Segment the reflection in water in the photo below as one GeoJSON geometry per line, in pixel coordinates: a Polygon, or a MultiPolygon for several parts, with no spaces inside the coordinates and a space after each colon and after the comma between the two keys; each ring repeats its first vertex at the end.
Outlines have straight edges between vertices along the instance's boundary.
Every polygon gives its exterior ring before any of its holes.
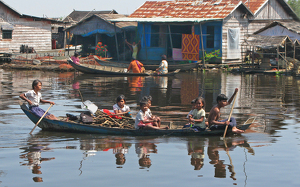
{"type": "Polygon", "coordinates": [[[198,141],[197,139],[195,140],[189,140],[187,144],[188,150],[188,155],[191,155],[191,165],[194,166],[194,170],[199,170],[203,167],[204,163],[204,146],[205,146],[203,141],[198,141]]]}
{"type": "Polygon", "coordinates": [[[149,157],[150,156],[149,153],[157,153],[157,151],[156,147],[157,147],[154,143],[140,142],[141,143],[136,143],[135,146],[136,154],[138,155],[139,161],[139,165],[141,166],[140,170],[141,169],[149,168],[151,165],[151,161],[149,157]]]}
{"type": "MultiPolygon", "coordinates": [[[[47,158],[42,158],[42,152],[51,150],[52,149],[48,147],[49,144],[41,142],[36,142],[32,141],[34,142],[28,142],[28,146],[19,148],[25,150],[20,154],[20,158],[25,160],[23,161],[25,162],[21,162],[21,165],[24,166],[29,166],[29,169],[31,169],[33,174],[37,174],[38,175],[42,174],[41,169],[41,164],[43,161],[47,161],[55,159],[55,157],[47,158]]],[[[36,182],[43,182],[42,177],[36,177],[38,176],[32,178],[36,182]]]]}

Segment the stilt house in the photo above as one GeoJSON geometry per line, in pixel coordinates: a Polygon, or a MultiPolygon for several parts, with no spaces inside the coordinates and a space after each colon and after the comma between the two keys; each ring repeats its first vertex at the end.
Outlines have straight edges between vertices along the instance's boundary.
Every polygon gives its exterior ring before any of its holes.
{"type": "Polygon", "coordinates": [[[44,18],[37,17],[21,14],[12,8],[2,1],[0,0],[0,34],[0,52],[3,53],[20,52],[20,46],[24,45],[35,49],[35,51],[40,51],[51,50],[52,46],[51,40],[52,38],[52,28],[51,30],[52,23],[62,23],[62,22],[44,18]]]}
{"type": "Polygon", "coordinates": [[[168,58],[175,60],[200,60],[204,57],[208,57],[208,53],[219,51],[219,58],[209,59],[212,61],[226,63],[236,61],[241,61],[242,55],[242,51],[241,44],[247,35],[251,34],[275,20],[290,21],[299,21],[299,19],[287,3],[283,0],[245,0],[241,1],[237,0],[176,0],[172,1],[147,1],[127,18],[113,20],[114,22],[133,21],[138,22],[138,37],[140,38],[142,47],[138,57],[142,60],[160,60],[161,54],[167,54],[168,58]]]}

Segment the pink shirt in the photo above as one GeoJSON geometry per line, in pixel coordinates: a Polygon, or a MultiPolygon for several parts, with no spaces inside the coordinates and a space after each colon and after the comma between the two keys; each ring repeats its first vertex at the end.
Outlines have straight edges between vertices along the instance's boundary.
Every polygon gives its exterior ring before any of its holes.
{"type": "Polygon", "coordinates": [[[72,56],[71,58],[72,60],[75,64],[80,64],[79,61],[79,57],[72,56]]]}

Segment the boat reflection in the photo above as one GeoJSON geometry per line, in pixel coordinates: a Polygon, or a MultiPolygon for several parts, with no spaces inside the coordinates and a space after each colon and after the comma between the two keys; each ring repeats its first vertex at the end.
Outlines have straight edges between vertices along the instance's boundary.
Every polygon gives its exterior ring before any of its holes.
{"type": "MultiPolygon", "coordinates": [[[[46,158],[42,156],[42,152],[52,151],[50,153],[59,157],[61,153],[56,149],[74,149],[74,153],[83,155],[79,161],[79,177],[86,170],[90,163],[96,161],[105,162],[106,169],[114,167],[125,169],[124,164],[132,164],[135,169],[135,165],[130,162],[126,163],[127,157],[137,161],[140,169],[150,170],[153,163],[151,159],[151,154],[156,154],[155,164],[162,165],[166,155],[170,156],[167,150],[160,149],[161,155],[158,154],[158,146],[173,146],[167,142],[175,139],[164,137],[137,137],[115,136],[94,135],[90,134],[64,133],[40,131],[33,136],[28,138],[26,146],[20,148],[22,151],[19,157],[22,159],[21,166],[28,166],[34,176],[32,181],[39,182],[43,182],[42,173],[42,162],[55,159],[55,157],[46,158]],[[106,164],[108,159],[114,157],[116,162],[106,164]],[[54,148],[50,148],[50,144],[56,144],[59,143],[59,147],[52,145],[54,148]],[[84,163],[89,163],[84,167],[84,163]],[[78,144],[79,146],[73,145],[78,144]]],[[[213,177],[218,178],[227,178],[228,173],[230,173],[229,179],[237,180],[236,176],[242,176],[236,174],[233,161],[229,153],[234,151],[238,147],[244,148],[246,155],[246,149],[250,155],[254,155],[254,151],[250,146],[245,136],[237,136],[220,140],[220,137],[193,137],[181,138],[179,144],[186,145],[187,154],[190,155],[190,163],[194,170],[199,171],[206,171],[210,167],[214,167],[214,173],[213,177]],[[221,152],[225,152],[229,156],[221,158],[221,152]],[[205,152],[207,152],[208,159],[206,161],[205,152]],[[228,164],[228,157],[230,161],[228,164]]],[[[183,150],[176,147],[177,153],[183,150]]],[[[243,172],[246,172],[245,167],[243,172]]],[[[242,172],[240,169],[238,172],[242,172]]]]}

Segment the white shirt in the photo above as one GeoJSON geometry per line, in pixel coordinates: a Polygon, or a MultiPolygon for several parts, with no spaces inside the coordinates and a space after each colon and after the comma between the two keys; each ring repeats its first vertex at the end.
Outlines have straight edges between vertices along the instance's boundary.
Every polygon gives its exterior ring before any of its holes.
{"type": "Polygon", "coordinates": [[[25,97],[31,101],[32,103],[33,104],[29,106],[39,106],[40,101],[42,98],[42,96],[40,92],[39,92],[36,94],[34,90],[29,90],[29,91],[25,93],[25,97]]]}
{"type": "Polygon", "coordinates": [[[125,112],[130,111],[130,107],[126,105],[125,104],[123,108],[121,108],[117,105],[119,104],[115,104],[114,106],[113,104],[113,109],[116,114],[116,110],[121,110],[121,112],[125,112]]]}
{"type": "Polygon", "coordinates": [[[149,115],[148,110],[144,113],[141,109],[137,114],[135,121],[135,128],[138,129],[139,128],[138,125],[140,121],[149,119],[150,117],[151,119],[150,113],[149,115]]]}

